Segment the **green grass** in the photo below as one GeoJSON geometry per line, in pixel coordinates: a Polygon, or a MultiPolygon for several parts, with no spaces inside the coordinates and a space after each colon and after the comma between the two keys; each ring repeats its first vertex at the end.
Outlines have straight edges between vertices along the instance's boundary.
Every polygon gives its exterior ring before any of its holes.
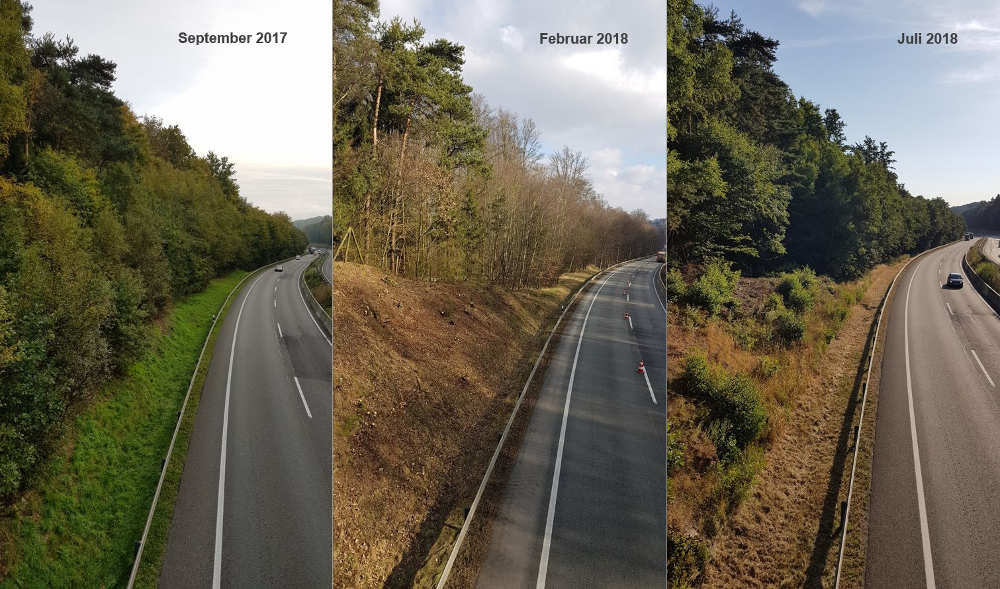
{"type": "MultiPolygon", "coordinates": [[[[2,557],[7,570],[0,587],[115,587],[126,586],[135,553],[135,545],[141,536],[160,471],[192,373],[216,311],[246,272],[238,271],[211,282],[207,289],[176,304],[152,335],[146,353],[128,369],[126,375],[105,387],[70,423],[57,451],[47,461],[35,487],[16,505],[13,516],[0,523],[0,548],[12,552],[2,557]]],[[[143,560],[155,553],[162,555],[170,521],[160,518],[143,560]]],[[[183,460],[179,467],[173,462],[166,486],[161,495],[161,506],[169,496],[171,508],[183,460]]],[[[188,435],[194,411],[186,411],[185,426],[188,435]]],[[[175,457],[186,454],[187,435],[181,448],[175,447],[175,457]]],[[[147,586],[155,586],[154,577],[144,580],[147,586]]],[[[198,406],[195,394],[187,407],[198,406]]]]}
{"type": "Polygon", "coordinates": [[[323,262],[324,258],[317,257],[307,268],[304,274],[304,280],[307,286],[312,293],[314,298],[327,313],[329,316],[332,305],[332,286],[326,280],[320,272],[320,266],[323,262]]]}

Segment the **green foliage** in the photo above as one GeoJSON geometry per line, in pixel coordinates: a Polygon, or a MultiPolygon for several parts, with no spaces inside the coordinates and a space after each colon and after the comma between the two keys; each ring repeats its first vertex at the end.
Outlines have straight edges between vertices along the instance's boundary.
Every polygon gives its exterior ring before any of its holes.
{"type": "Polygon", "coordinates": [[[790,309],[782,307],[769,313],[769,318],[772,328],[773,340],[780,345],[785,346],[789,346],[802,340],[805,334],[805,323],[801,316],[790,309]]]}
{"type": "MultiPolygon", "coordinates": [[[[41,508],[33,508],[31,502],[18,503],[8,528],[12,537],[2,539],[14,543],[22,557],[8,560],[2,587],[124,587],[135,553],[135,541],[141,536],[150,502],[187,387],[209,328],[229,290],[247,273],[238,271],[211,282],[207,289],[177,302],[145,340],[141,353],[120,378],[101,384],[92,403],[72,417],[71,437],[61,443],[71,444],[72,452],[56,452],[45,459],[44,476],[34,485],[41,508]]],[[[0,424],[0,473],[6,476],[8,429],[0,424]]],[[[17,450],[27,447],[22,444],[13,444],[17,450]]]]}
{"type": "Polygon", "coordinates": [[[684,371],[679,377],[678,387],[681,393],[704,402],[708,405],[711,414],[708,424],[708,434],[715,444],[720,460],[727,463],[735,460],[748,445],[759,439],[768,422],[767,410],[754,382],[745,376],[729,373],[721,366],[709,362],[703,353],[695,352],[685,358],[684,371]]]}
{"type": "MultiPolygon", "coordinates": [[[[724,257],[745,272],[758,274],[786,266],[806,266],[839,279],[857,278],[874,265],[956,239],[964,229],[963,219],[950,211],[944,199],[910,195],[894,172],[895,155],[886,142],[867,137],[856,145],[846,146],[845,123],[837,111],[795,96],[773,70],[778,42],[746,29],[735,13],[723,21],[714,8],[704,8],[689,0],[670,0],[668,7],[668,59],[671,64],[671,83],[668,89],[668,174],[670,178],[670,214],[667,222],[671,265],[697,264],[714,257],[724,257]]],[[[968,220],[1000,228],[1000,194],[993,205],[963,212],[968,220]]],[[[789,302],[790,308],[808,306],[807,300],[789,302]]]]}
{"type": "Polygon", "coordinates": [[[671,431],[668,422],[667,431],[667,457],[668,477],[670,472],[683,467],[685,463],[685,443],[679,438],[675,432],[671,431]]]}
{"type": "Polygon", "coordinates": [[[5,504],[25,487],[38,464],[48,455],[74,403],[91,397],[113,377],[121,375],[149,346],[151,320],[161,317],[176,299],[204,290],[211,279],[238,268],[249,268],[302,251],[307,241],[285,215],[267,213],[248,204],[239,195],[231,162],[214,154],[198,158],[177,126],[166,128],[154,117],[141,123],[112,91],[116,65],[93,54],[82,58],[72,40],[57,40],[51,35],[32,37],[27,9],[17,1],[0,3],[0,167],[4,174],[0,179],[0,504],[5,504]]]}
{"type": "Polygon", "coordinates": [[[816,297],[815,289],[817,285],[816,274],[810,269],[806,267],[782,275],[776,290],[782,297],[785,306],[801,314],[811,307],[816,297]]]}
{"type": "Polygon", "coordinates": [[[731,270],[731,263],[720,260],[712,260],[705,265],[700,275],[686,290],[683,301],[689,305],[701,308],[711,315],[717,314],[724,305],[731,303],[740,274],[739,270],[731,270]]]}
{"type": "Polygon", "coordinates": [[[672,529],[668,536],[668,569],[669,575],[668,582],[671,589],[684,589],[693,585],[697,577],[702,574],[709,558],[708,542],[696,537],[690,537],[680,533],[675,533],[672,529]]]}
{"type": "Polygon", "coordinates": [[[984,282],[996,291],[1000,292],[1000,266],[990,260],[983,255],[980,249],[980,242],[978,242],[967,251],[967,261],[972,268],[984,282]]]}
{"type": "Polygon", "coordinates": [[[756,476],[764,466],[765,459],[763,449],[755,445],[748,447],[743,451],[738,452],[731,461],[717,464],[718,474],[718,485],[716,493],[722,504],[730,512],[744,501],[749,494],[756,476]]]}
{"type": "Polygon", "coordinates": [[[672,302],[681,302],[687,297],[687,285],[680,271],[674,268],[670,268],[667,273],[667,286],[666,291],[668,300],[672,302]]]}

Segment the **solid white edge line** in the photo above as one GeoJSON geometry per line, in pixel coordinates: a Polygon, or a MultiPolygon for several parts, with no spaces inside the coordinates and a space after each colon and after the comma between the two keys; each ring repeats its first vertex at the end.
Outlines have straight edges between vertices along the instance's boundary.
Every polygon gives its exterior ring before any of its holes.
{"type": "Polygon", "coordinates": [[[650,282],[650,286],[652,287],[654,298],[660,305],[664,313],[666,313],[666,308],[663,302],[660,298],[657,291],[655,284],[660,267],[659,268],[659,264],[656,269],[651,274],[650,282]]]}
{"type": "Polygon", "coordinates": [[[580,332],[568,383],[566,397],[557,448],[556,459],[549,499],[546,523],[536,585],[536,589],[544,589],[546,582],[546,577],[558,490],[568,417],[576,369],[588,319],[594,305],[602,289],[618,271],[618,269],[607,276],[604,281],[594,294],[583,321],[580,332]]]}
{"type": "Polygon", "coordinates": [[[261,274],[251,285],[241,304],[235,323],[227,376],[223,418],[218,491],[213,568],[213,589],[219,589],[221,585],[221,567],[222,533],[224,513],[224,498],[226,463],[228,430],[228,415],[230,402],[232,373],[239,326],[243,310],[251,295],[253,290],[263,274],[261,274]]]}
{"type": "Polygon", "coordinates": [[[650,395],[650,396],[655,406],[658,404],[652,389],[650,382],[648,378],[648,370],[644,370],[643,373],[650,395]]]}
{"type": "Polygon", "coordinates": [[[923,553],[924,569],[927,589],[935,589],[935,583],[928,524],[916,426],[911,377],[908,332],[908,319],[909,297],[912,287],[912,283],[919,267],[916,266],[907,287],[907,292],[904,307],[904,348],[908,405],[916,487],[923,553]]]}
{"type": "Polygon", "coordinates": [[[299,380],[296,376],[293,376],[294,381],[300,397],[308,417],[311,419],[312,417],[309,407],[304,397],[304,395],[300,385],[299,380]]]}
{"type": "MultiPolygon", "coordinates": [[[[851,500],[853,493],[857,460],[863,428],[858,426],[855,442],[850,480],[848,487],[847,505],[843,519],[840,548],[837,561],[834,589],[839,589],[843,558],[846,544],[850,511],[851,500]]],[[[878,317],[871,355],[869,358],[868,379],[873,369],[878,340],[878,335],[883,317],[887,311],[889,298],[897,282],[912,262],[931,252],[959,243],[957,240],[921,252],[908,260],[892,279],[885,295],[881,311],[878,317]]],[[[866,380],[861,405],[861,413],[859,424],[863,424],[868,390],[868,380],[866,380]]],[[[884,346],[888,347],[888,340],[884,346]]]]}
{"type": "MultiPolygon", "coordinates": [[[[325,341],[332,347],[332,342],[326,335],[322,328],[321,328],[313,315],[304,298],[300,287],[296,287],[302,303],[306,310],[308,315],[325,341]]],[[[298,278],[301,282],[302,278],[302,274],[309,265],[305,265],[302,269],[298,278]]]]}
{"type": "Polygon", "coordinates": [[[969,349],[972,354],[984,375],[992,387],[995,388],[996,386],[994,382],[986,370],[984,366],[980,360],[974,349],[969,349]]]}
{"type": "MultiPolygon", "coordinates": [[[[459,532],[453,545],[448,559],[435,587],[439,589],[444,589],[448,579],[471,523],[477,511],[478,506],[515,418],[540,364],[556,331],[573,303],[594,279],[596,275],[584,282],[564,307],[541,349],[510,415],[482,479],[459,532]]],[[[628,260],[612,267],[619,266],[642,259],[637,258],[632,260],[628,260]]]]}

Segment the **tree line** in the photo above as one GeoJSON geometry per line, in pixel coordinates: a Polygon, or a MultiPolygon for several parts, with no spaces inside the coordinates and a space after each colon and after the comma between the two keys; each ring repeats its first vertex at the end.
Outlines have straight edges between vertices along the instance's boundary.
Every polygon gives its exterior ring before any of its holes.
{"type": "Polygon", "coordinates": [[[357,239],[346,249],[369,264],[413,277],[487,281],[515,287],[548,284],[563,272],[593,264],[604,265],[660,250],[665,236],[641,211],[627,212],[608,205],[587,178],[587,162],[583,155],[566,147],[554,154],[542,154],[540,131],[532,120],[489,105],[463,81],[464,47],[447,39],[425,40],[425,30],[418,22],[379,21],[377,0],[337,0],[334,7],[334,248],[344,239],[357,239]]]}
{"type": "Polygon", "coordinates": [[[745,28],[736,13],[722,19],[714,8],[704,8],[691,0],[668,0],[668,237],[671,266],[697,265],[715,257],[730,261],[745,273],[755,274],[804,265],[839,279],[855,278],[876,264],[905,253],[913,253],[958,238],[964,229],[963,219],[952,213],[944,199],[910,194],[894,171],[894,153],[886,143],[867,136],[859,143],[847,144],[844,122],[837,111],[796,96],[772,69],[780,42],[745,28]]]}
{"type": "Polygon", "coordinates": [[[16,0],[0,2],[0,500],[13,496],[44,457],[72,405],[124,370],[143,348],[151,322],[163,315],[175,299],[204,289],[210,279],[238,268],[251,268],[302,251],[307,241],[284,214],[270,214],[253,206],[240,196],[233,163],[211,152],[201,158],[193,151],[180,129],[152,117],[138,118],[112,90],[117,65],[95,54],[83,55],[71,39],[32,35],[31,7],[16,0]]]}

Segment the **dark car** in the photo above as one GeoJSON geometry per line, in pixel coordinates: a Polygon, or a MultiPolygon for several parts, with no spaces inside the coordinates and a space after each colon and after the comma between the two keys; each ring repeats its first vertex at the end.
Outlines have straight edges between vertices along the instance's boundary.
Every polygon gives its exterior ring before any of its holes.
{"type": "Polygon", "coordinates": [[[280,266],[276,266],[275,269],[276,272],[283,272],[283,266],[279,265],[280,266]]]}
{"type": "Polygon", "coordinates": [[[962,288],[964,284],[964,280],[961,274],[957,273],[949,273],[948,278],[947,276],[946,286],[951,287],[958,288],[962,288]]]}

